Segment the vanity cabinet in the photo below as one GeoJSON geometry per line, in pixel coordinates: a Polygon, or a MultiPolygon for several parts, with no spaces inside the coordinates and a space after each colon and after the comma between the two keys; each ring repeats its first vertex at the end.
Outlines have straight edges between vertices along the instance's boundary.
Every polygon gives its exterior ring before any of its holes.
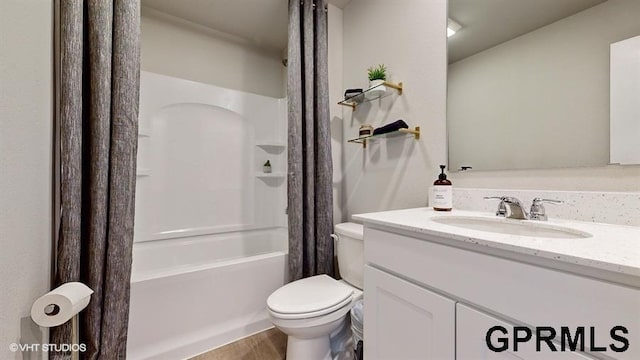
{"type": "Polygon", "coordinates": [[[460,303],[456,304],[456,358],[463,360],[475,360],[479,359],[488,360],[518,359],[529,360],[588,360],[592,359],[578,353],[566,352],[540,352],[536,350],[536,341],[530,341],[519,344],[518,351],[514,353],[513,349],[511,336],[505,336],[499,332],[493,333],[491,341],[496,347],[502,346],[503,342],[499,342],[507,340],[509,346],[505,351],[495,352],[489,349],[486,343],[486,334],[487,330],[494,326],[501,326],[507,329],[512,329],[514,325],[505,321],[460,303]]]}
{"type": "Polygon", "coordinates": [[[589,359],[600,358],[625,360],[640,359],[640,289],[574,273],[527,262],[525,257],[513,259],[502,253],[494,254],[472,246],[465,248],[452,245],[452,241],[432,235],[372,226],[365,223],[365,250],[364,317],[365,359],[370,360],[459,359],[463,360],[520,358],[525,359],[589,359]],[[535,327],[552,327],[558,331],[554,344],[560,349],[560,330],[563,326],[569,328],[573,337],[579,327],[584,327],[585,353],[562,351],[551,352],[544,342],[540,351],[536,350],[535,327]],[[485,337],[489,329],[497,325],[503,326],[508,330],[509,348],[496,353],[488,348],[485,337]],[[514,352],[513,340],[514,326],[525,326],[534,328],[532,339],[519,345],[518,351],[514,352]],[[623,335],[629,342],[628,351],[612,352],[611,345],[620,347],[624,344],[611,337],[611,330],[616,326],[624,326],[629,333],[623,335]],[[590,346],[606,350],[593,351],[590,346]]]}
{"type": "Polygon", "coordinates": [[[455,301],[435,293],[399,278],[369,266],[365,266],[366,327],[376,330],[366,332],[365,359],[401,359],[405,360],[418,359],[432,359],[455,360],[455,301]]]}

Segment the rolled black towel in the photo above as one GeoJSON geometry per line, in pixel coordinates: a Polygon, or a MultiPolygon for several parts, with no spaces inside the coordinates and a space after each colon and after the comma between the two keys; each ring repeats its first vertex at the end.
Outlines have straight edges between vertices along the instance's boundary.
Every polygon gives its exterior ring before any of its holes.
{"type": "Polygon", "coordinates": [[[375,129],[373,134],[376,135],[388,133],[397,131],[402,128],[407,129],[408,125],[402,120],[398,120],[392,123],[375,129]]]}
{"type": "Polygon", "coordinates": [[[347,89],[345,92],[344,96],[347,97],[355,95],[360,94],[364,91],[363,90],[362,88],[356,88],[352,89],[347,89]]]}

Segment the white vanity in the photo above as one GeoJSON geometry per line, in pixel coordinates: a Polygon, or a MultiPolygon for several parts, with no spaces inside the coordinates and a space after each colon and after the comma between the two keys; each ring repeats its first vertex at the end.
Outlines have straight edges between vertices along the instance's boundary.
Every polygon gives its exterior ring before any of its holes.
{"type": "Polygon", "coordinates": [[[640,228],[636,227],[558,220],[540,221],[501,219],[490,214],[455,210],[446,214],[426,208],[419,208],[358,215],[353,217],[365,224],[365,356],[366,360],[459,359],[640,359],[640,228]],[[586,352],[569,351],[573,347],[586,352]],[[489,329],[501,325],[488,335],[489,329]],[[518,339],[516,352],[514,334],[518,339]]]}

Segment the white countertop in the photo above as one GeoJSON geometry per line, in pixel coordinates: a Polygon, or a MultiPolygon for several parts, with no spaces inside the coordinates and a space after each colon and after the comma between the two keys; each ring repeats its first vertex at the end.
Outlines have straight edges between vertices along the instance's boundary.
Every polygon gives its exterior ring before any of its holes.
{"type": "MultiPolygon", "coordinates": [[[[522,236],[467,229],[435,222],[431,218],[446,216],[466,216],[496,218],[494,214],[459,210],[448,212],[435,211],[430,208],[409,209],[354,215],[352,219],[380,228],[398,229],[419,234],[432,235],[451,242],[453,246],[457,242],[481,246],[483,250],[498,249],[520,254],[544,258],[559,262],[574,264],[640,277],[640,227],[551,219],[540,224],[556,225],[591,234],[591,237],[570,239],[522,236]]],[[[515,221],[535,221],[531,220],[510,220],[515,221]]]]}

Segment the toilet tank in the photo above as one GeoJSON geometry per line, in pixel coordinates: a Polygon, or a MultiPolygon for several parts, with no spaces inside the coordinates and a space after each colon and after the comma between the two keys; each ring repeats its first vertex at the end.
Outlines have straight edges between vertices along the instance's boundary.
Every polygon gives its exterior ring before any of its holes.
{"type": "Polygon", "coordinates": [[[363,290],[364,252],[363,239],[363,225],[354,223],[342,223],[336,225],[334,230],[337,237],[336,244],[336,248],[339,271],[343,280],[355,287],[363,290]]]}

